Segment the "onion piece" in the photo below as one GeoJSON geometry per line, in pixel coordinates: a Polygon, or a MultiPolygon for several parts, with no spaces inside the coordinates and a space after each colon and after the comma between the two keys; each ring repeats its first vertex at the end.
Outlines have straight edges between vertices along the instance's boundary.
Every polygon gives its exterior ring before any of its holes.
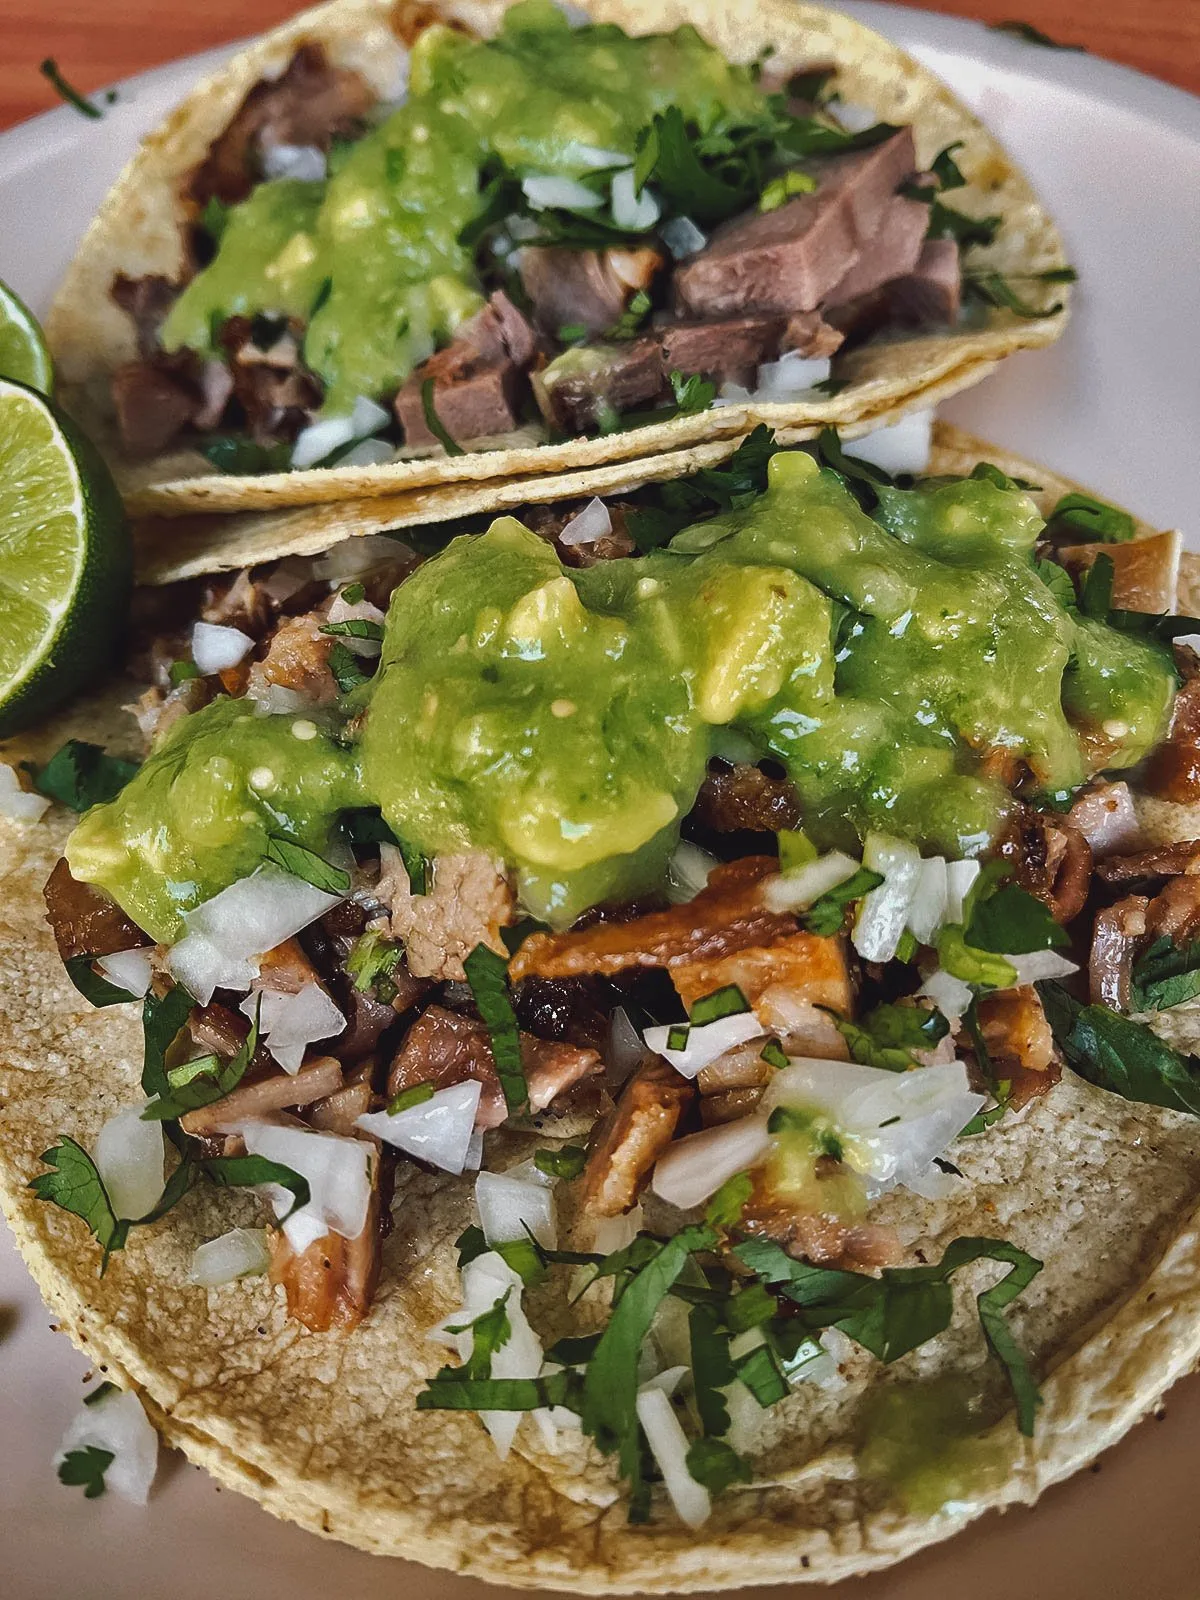
{"type": "Polygon", "coordinates": [[[770,911],[785,912],[808,908],[820,897],[851,877],[858,869],[860,864],[848,855],[838,851],[831,851],[825,855],[767,881],[763,895],[764,904],[770,911]]]}
{"type": "Polygon", "coordinates": [[[171,974],[201,1004],[208,1004],[216,988],[247,989],[259,974],[259,962],[233,958],[204,935],[187,933],[169,952],[167,962],[171,974]]]}
{"type": "Polygon", "coordinates": [[[907,928],[921,944],[931,945],[937,932],[946,920],[948,900],[948,867],[944,857],[936,856],[920,861],[913,895],[907,917],[907,928]]]}
{"type": "Polygon", "coordinates": [[[772,1145],[764,1117],[747,1116],[728,1123],[712,1127],[673,1142],[658,1161],[654,1169],[651,1188],[658,1197],[683,1211],[700,1205],[716,1192],[727,1179],[755,1164],[772,1145]]]}
{"type": "Polygon", "coordinates": [[[838,1132],[847,1164],[867,1179],[870,1192],[877,1193],[921,1176],[986,1102],[986,1095],[970,1090],[965,1064],[957,1062],[899,1073],[839,1061],[797,1060],[775,1074],[762,1099],[764,1113],[780,1105],[792,1105],[824,1114],[838,1132]]]}
{"type": "Polygon", "coordinates": [[[116,986],[125,989],[133,998],[143,998],[148,992],[152,978],[153,967],[151,950],[147,946],[113,953],[97,958],[95,963],[107,979],[116,986]]]}
{"type": "Polygon", "coordinates": [[[196,1247],[188,1277],[189,1283],[206,1288],[215,1288],[245,1277],[262,1275],[268,1270],[270,1262],[266,1231],[260,1228],[235,1228],[196,1247]]]}
{"type": "MultiPolygon", "coordinates": [[[[242,1137],[249,1154],[262,1156],[292,1169],[310,1183],[310,1201],[280,1224],[293,1250],[300,1255],[313,1243],[331,1232],[351,1240],[358,1237],[365,1227],[371,1195],[371,1166],[376,1153],[372,1145],[356,1138],[278,1124],[248,1121],[230,1127],[229,1132],[242,1137]]],[[[278,1216],[284,1218],[295,1202],[291,1193],[277,1184],[260,1185],[278,1216]]]]}
{"type": "Polygon", "coordinates": [[[255,703],[255,713],[260,716],[279,715],[294,715],[311,711],[312,702],[304,695],[283,685],[268,683],[248,694],[255,703]]]}
{"type": "Polygon", "coordinates": [[[530,1234],[548,1249],[556,1248],[557,1234],[553,1190],[542,1185],[515,1179],[506,1174],[481,1172],[475,1184],[475,1197],[485,1238],[489,1245],[526,1239],[530,1234]]]}
{"type": "MultiPolygon", "coordinates": [[[[370,622],[382,626],[385,620],[384,611],[365,599],[352,603],[347,601],[339,594],[329,607],[328,622],[333,624],[355,620],[370,622]]],[[[351,635],[340,636],[340,642],[354,654],[364,658],[375,659],[381,654],[382,640],[358,638],[351,635]]]]}
{"type": "Polygon", "coordinates": [[[850,102],[846,102],[838,98],[835,103],[829,105],[825,108],[832,112],[838,123],[848,132],[857,134],[877,125],[881,118],[870,108],[850,102]]]}
{"type": "Polygon", "coordinates": [[[633,168],[626,167],[614,175],[611,181],[611,208],[613,220],[617,227],[636,232],[645,231],[652,227],[661,215],[661,208],[658,201],[648,187],[643,187],[640,194],[635,193],[633,168]]]}
{"type": "Polygon", "coordinates": [[[0,814],[12,821],[30,823],[38,822],[52,803],[48,797],[27,791],[22,788],[16,771],[8,764],[0,763],[0,814]]]}
{"type": "Polygon", "coordinates": [[[917,993],[931,999],[954,1029],[970,1005],[973,993],[970,985],[938,967],[923,984],[917,993]]]}
{"type": "Polygon", "coordinates": [[[1140,841],[1140,829],[1131,792],[1126,782],[1101,784],[1075,801],[1069,814],[1069,820],[1079,827],[1097,859],[1120,852],[1136,850],[1140,841]]]}
{"type": "Polygon", "coordinates": [[[602,203],[600,196],[583,183],[567,177],[535,174],[522,179],[521,188],[533,210],[556,208],[579,211],[598,209],[602,203]]]}
{"type": "Polygon", "coordinates": [[[236,666],[254,646],[254,640],[238,628],[199,621],[194,624],[191,640],[192,659],[202,675],[210,675],[236,666]]]}
{"type": "Polygon", "coordinates": [[[864,961],[885,962],[894,958],[915,893],[920,866],[920,857],[915,847],[905,841],[880,833],[870,832],[864,842],[863,865],[883,875],[884,882],[864,896],[858,911],[852,935],[852,943],[864,961]]]}
{"type": "Polygon", "coordinates": [[[300,432],[293,447],[291,466],[295,469],[314,466],[345,445],[378,432],[391,422],[390,413],[366,396],[358,396],[349,415],[321,418],[300,432]]]}
{"type": "Polygon", "coordinates": [[[313,563],[314,576],[332,583],[346,582],[396,565],[407,565],[416,558],[411,547],[399,539],[379,534],[367,534],[346,539],[337,544],[313,563]]]}
{"type": "MultiPolygon", "coordinates": [[[[469,1325],[505,1297],[505,1308],[511,1329],[509,1339],[491,1355],[491,1376],[498,1378],[535,1378],[541,1375],[544,1357],[542,1343],[528,1322],[522,1303],[523,1281],[496,1251],[484,1253],[462,1267],[462,1306],[429,1332],[429,1339],[454,1347],[463,1363],[471,1357],[475,1335],[469,1325]],[[462,1328],[462,1332],[450,1332],[454,1328],[462,1328]]],[[[520,1423],[522,1412],[482,1411],[478,1414],[491,1435],[501,1460],[507,1456],[520,1423]]],[[[540,1421],[538,1412],[530,1414],[540,1421]]]]}
{"type": "Polygon", "coordinates": [[[808,393],[815,384],[824,382],[830,377],[831,365],[829,358],[808,357],[797,351],[787,351],[776,361],[760,365],[757,372],[755,390],[751,398],[762,400],[788,400],[808,393]]]}
{"type": "Polygon", "coordinates": [[[1058,979],[1079,971],[1078,965],[1056,951],[1048,949],[1015,955],[1006,955],[1002,958],[1009,962],[1017,973],[1016,986],[1023,986],[1047,979],[1058,979]]]}
{"type": "Polygon", "coordinates": [[[281,606],[310,582],[315,575],[314,563],[305,558],[287,557],[275,565],[265,578],[260,580],[262,589],[272,601],[281,606]]]}
{"type": "Polygon", "coordinates": [[[384,464],[392,461],[397,453],[395,447],[385,439],[369,438],[360,441],[338,460],[338,467],[360,467],[384,464]]]}
{"type": "Polygon", "coordinates": [[[347,1020],[320,984],[309,981],[295,994],[266,989],[248,995],[239,1008],[251,1019],[258,1013],[260,1029],[271,1055],[287,1073],[295,1075],[302,1065],[306,1047],[317,1041],[338,1036],[345,1030],[347,1020]]]}
{"type": "Polygon", "coordinates": [[[478,1080],[466,1080],[437,1091],[426,1101],[393,1114],[383,1111],[365,1114],[356,1119],[356,1126],[403,1151],[440,1169],[458,1175],[465,1170],[471,1150],[475,1123],[482,1087],[478,1080]]]}
{"type": "Polygon", "coordinates": [[[718,863],[718,858],[688,840],[681,840],[668,861],[666,895],[671,904],[683,904],[689,902],[706,887],[711,872],[718,863]]]}
{"type": "Polygon", "coordinates": [[[164,1183],[164,1142],[161,1122],[141,1120],[141,1105],[122,1110],[109,1119],[98,1132],[91,1154],[118,1218],[139,1218],[150,1212],[159,1201],[164,1183]]]}
{"type": "Polygon", "coordinates": [[[668,1042],[673,1027],[664,1025],[648,1028],[644,1036],[647,1047],[667,1060],[682,1076],[694,1079],[700,1070],[734,1047],[765,1034],[766,1030],[751,1010],[717,1019],[711,1023],[690,1027],[684,1049],[672,1049],[668,1042]]]}
{"type": "Polygon", "coordinates": [[[70,1452],[93,1448],[109,1452],[112,1458],[104,1473],[104,1486],[134,1504],[145,1505],[157,1471],[159,1440],[136,1394],[114,1390],[104,1394],[94,1391],[90,1401],[82,1406],[68,1425],[54,1459],[56,1469],[70,1452]]]}
{"type": "Polygon", "coordinates": [[[844,447],[848,455],[875,465],[891,475],[907,473],[920,474],[928,472],[931,454],[934,410],[927,409],[910,412],[894,423],[874,430],[858,438],[845,442],[844,447]]]}
{"type": "Polygon", "coordinates": [[[669,219],[660,230],[660,235],[674,259],[679,260],[694,254],[703,249],[708,241],[707,235],[687,216],[680,216],[669,219]]]}
{"type": "Polygon", "coordinates": [[[558,536],[558,542],[569,547],[592,544],[611,533],[612,525],[610,513],[603,501],[594,496],[579,512],[566,523],[558,536]]]}
{"type": "Polygon", "coordinates": [[[962,924],[965,916],[965,900],[981,871],[980,863],[973,859],[947,862],[947,899],[945,921],[951,924],[962,924]]]}
{"type": "Polygon", "coordinates": [[[711,1501],[708,1490],[691,1477],[686,1465],[688,1441],[667,1394],[662,1389],[646,1385],[640,1389],[636,1398],[636,1412],[648,1446],[662,1474],[665,1488],[681,1520],[690,1527],[697,1528],[707,1521],[711,1513],[711,1501]]]}
{"type": "Polygon", "coordinates": [[[263,174],[266,179],[293,179],[310,182],[324,181],[327,176],[327,161],[324,153],[318,146],[281,143],[268,143],[264,141],[261,147],[261,157],[263,174]]]}

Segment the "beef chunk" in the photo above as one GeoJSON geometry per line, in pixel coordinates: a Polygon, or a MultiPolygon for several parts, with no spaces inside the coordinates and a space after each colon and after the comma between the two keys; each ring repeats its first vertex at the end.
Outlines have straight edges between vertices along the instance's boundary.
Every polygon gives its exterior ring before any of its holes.
{"type": "Polygon", "coordinates": [[[43,890],[49,924],[54,935],[61,959],[65,962],[80,956],[94,957],[142,947],[152,942],[125,914],[117,903],[101,890],[72,876],[64,857],[57,862],[43,890]]]}
{"type": "Polygon", "coordinates": [[[531,246],[520,253],[519,268],[522,284],[533,305],[536,324],[543,332],[556,340],[564,327],[582,327],[590,335],[603,335],[619,320],[634,290],[648,287],[663,258],[654,250],[577,250],[560,247],[531,246]]]}
{"type": "Polygon", "coordinates": [[[132,457],[150,457],[166,449],[205,408],[206,398],[200,379],[200,363],[189,351],[175,355],[156,354],[152,359],[133,362],[118,368],[112,377],[112,394],[121,441],[126,452],[132,457]]]}
{"type": "Polygon", "coordinates": [[[894,320],[914,324],[948,324],[957,321],[961,302],[961,267],[958,245],[953,239],[930,239],[925,242],[914,269],[891,284],[888,291],[889,309],[894,320]]]}
{"type": "Polygon", "coordinates": [[[459,329],[454,341],[418,367],[396,396],[395,409],[409,447],[429,447],[438,443],[425,420],[422,393],[426,380],[434,379],[433,403],[439,421],[456,442],[507,433],[517,427],[519,407],[524,389],[524,372],[534,357],[534,334],[528,322],[502,291],[496,292],[482,310],[459,329]]]}
{"type": "Polygon", "coordinates": [[[822,358],[831,357],[843,343],[844,334],[824,319],[819,312],[795,312],[787,321],[781,341],[781,352],[794,351],[811,358],[822,358]]]}
{"type": "Polygon", "coordinates": [[[732,382],[753,388],[758,366],[773,359],[778,353],[784,326],[782,318],[762,317],[742,317],[709,322],[684,322],[665,328],[661,334],[664,370],[668,374],[675,369],[686,374],[698,373],[718,383],[732,382]]]}
{"type": "Polygon", "coordinates": [[[648,336],[626,343],[600,344],[567,351],[534,376],[534,394],[549,426],[564,433],[575,433],[602,426],[625,410],[654,401],[666,390],[661,350],[657,339],[648,336]]]}
{"type": "Polygon", "coordinates": [[[884,284],[914,271],[920,258],[929,216],[928,205],[919,201],[895,195],[886,205],[880,225],[863,246],[856,262],[828,295],[825,305],[832,307],[844,305],[876,290],[884,284]]]}
{"type": "Polygon", "coordinates": [[[705,249],[678,270],[675,281],[680,306],[696,315],[713,317],[749,311],[784,313],[814,310],[853,267],[867,241],[876,233],[899,184],[915,169],[915,158],[911,130],[905,127],[877,146],[812,164],[820,185],[814,193],[797,196],[772,212],[750,212],[721,226],[705,249]]]}
{"type": "Polygon", "coordinates": [[[151,359],[160,349],[160,330],[180,291],[178,286],[162,275],[149,275],[134,279],[120,273],[113,282],[111,293],[114,302],[129,314],[135,325],[139,356],[144,360],[151,359]]]}
{"type": "Polygon", "coordinates": [[[282,439],[292,440],[308,425],[313,411],[320,405],[323,390],[319,380],[302,365],[299,354],[298,331],[285,330],[263,350],[255,340],[255,323],[241,316],[228,319],[221,332],[221,344],[229,355],[233,394],[243,409],[247,427],[256,442],[266,445],[282,439]]]}
{"type": "Polygon", "coordinates": [[[321,45],[307,42],[299,47],[286,71],[277,79],[257,83],[191,178],[190,197],[202,208],[212,197],[229,205],[245,198],[259,175],[259,154],[263,147],[282,144],[316,146],[327,150],[334,137],[351,137],[361,131],[362,120],[374,101],[373,92],[357,72],[331,66],[321,45]]]}

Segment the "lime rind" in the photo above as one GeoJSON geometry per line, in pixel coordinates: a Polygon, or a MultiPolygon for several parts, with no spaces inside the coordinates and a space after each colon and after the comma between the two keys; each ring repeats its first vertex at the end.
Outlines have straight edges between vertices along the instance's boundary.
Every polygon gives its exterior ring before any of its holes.
{"type": "Polygon", "coordinates": [[[4,283],[0,281],[0,378],[8,378],[24,384],[47,396],[53,394],[54,372],[52,358],[37,320],[21,299],[4,283]]]}

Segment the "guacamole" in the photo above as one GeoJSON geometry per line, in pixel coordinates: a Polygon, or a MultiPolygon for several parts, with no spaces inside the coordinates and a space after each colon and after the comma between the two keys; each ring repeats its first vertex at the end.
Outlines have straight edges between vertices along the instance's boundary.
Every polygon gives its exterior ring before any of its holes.
{"type": "Polygon", "coordinates": [[[423,30],[411,51],[408,99],[340,157],[323,185],[281,179],[261,184],[243,204],[232,209],[214,261],[187,285],[162,329],[165,348],[210,351],[221,323],[233,313],[286,313],[308,322],[304,361],[326,384],[326,414],[347,414],[358,396],[389,400],[411,371],[483,304],[465,228],[484,214],[496,165],[519,178],[545,174],[575,179],[632,162],[637,135],[660,112],[677,105],[688,122],[706,131],[725,115],[760,114],[767,101],[747,68],[731,65],[688,25],[669,34],[630,38],[614,25],[571,26],[550,0],[528,0],[508,10],[497,38],[481,42],[441,24],[423,30]]]}
{"type": "Polygon", "coordinates": [[[641,558],[566,570],[551,545],[509,516],[453,542],[393,593],[377,675],[345,704],[357,739],[351,750],[304,719],[258,716],[249,702],[222,699],[184,720],[117,799],[86,815],[67,853],[74,875],[103,885],[155,938],[173,937],[182,912],[256,867],[273,832],[321,851],[346,807],[377,806],[397,836],[426,856],[481,847],[511,864],[525,909],[562,926],[591,905],[657,888],[710,759],[729,729],[783,765],[800,798],[805,828],[818,845],[855,847],[867,830],[887,831],[954,858],[978,854],[994,841],[1014,801],[998,775],[1022,764],[1048,793],[1071,791],[1093,771],[1140,761],[1166,732],[1176,677],[1165,651],[1063,607],[1038,574],[1032,552],[1043,523],[1025,495],[983,477],[883,490],[875,516],[865,514],[839,477],[802,452],[778,452],[769,463],[767,490],[739,509],[684,530],[665,548],[641,558]]]}

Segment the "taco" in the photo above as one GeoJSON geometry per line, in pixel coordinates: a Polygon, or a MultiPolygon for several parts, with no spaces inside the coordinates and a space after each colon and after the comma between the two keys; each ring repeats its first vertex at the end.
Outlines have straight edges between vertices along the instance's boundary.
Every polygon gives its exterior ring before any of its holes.
{"type": "Polygon", "coordinates": [[[127,168],[86,237],[52,309],[48,331],[68,407],[108,449],[132,510],[170,515],[314,503],[465,481],[582,469],[713,440],[735,441],[761,422],[804,438],[823,425],[878,425],[937,386],[949,392],[980,380],[1006,353],[1051,342],[1063,329],[1071,273],[1054,226],[995,140],[930,73],[876,34],[832,11],[774,0],[733,8],[700,0],[651,6],[598,0],[577,27],[547,1],[433,5],[337,0],[266,36],[193,92],[127,168]]]}
{"type": "Polygon", "coordinates": [[[713,1588],[864,1572],[950,1534],[986,1508],[1029,1501],[1118,1438],[1200,1354],[1200,1064],[1186,1053],[1197,1030],[1196,657],[1171,641],[1200,623],[1174,614],[1179,538],[945,429],[925,477],[902,484],[826,439],[823,459],[756,434],[725,469],[426,540],[357,539],[328,552],[142,597],[135,668],[152,682],[133,709],[151,749],[135,769],[129,734],[105,757],[92,741],[117,725],[126,682],[3,754],[81,814],[3,829],[0,1198],[27,1261],[62,1325],[190,1457],[276,1513],[334,1538],[505,1582],[601,1593],[713,1588]]]}

